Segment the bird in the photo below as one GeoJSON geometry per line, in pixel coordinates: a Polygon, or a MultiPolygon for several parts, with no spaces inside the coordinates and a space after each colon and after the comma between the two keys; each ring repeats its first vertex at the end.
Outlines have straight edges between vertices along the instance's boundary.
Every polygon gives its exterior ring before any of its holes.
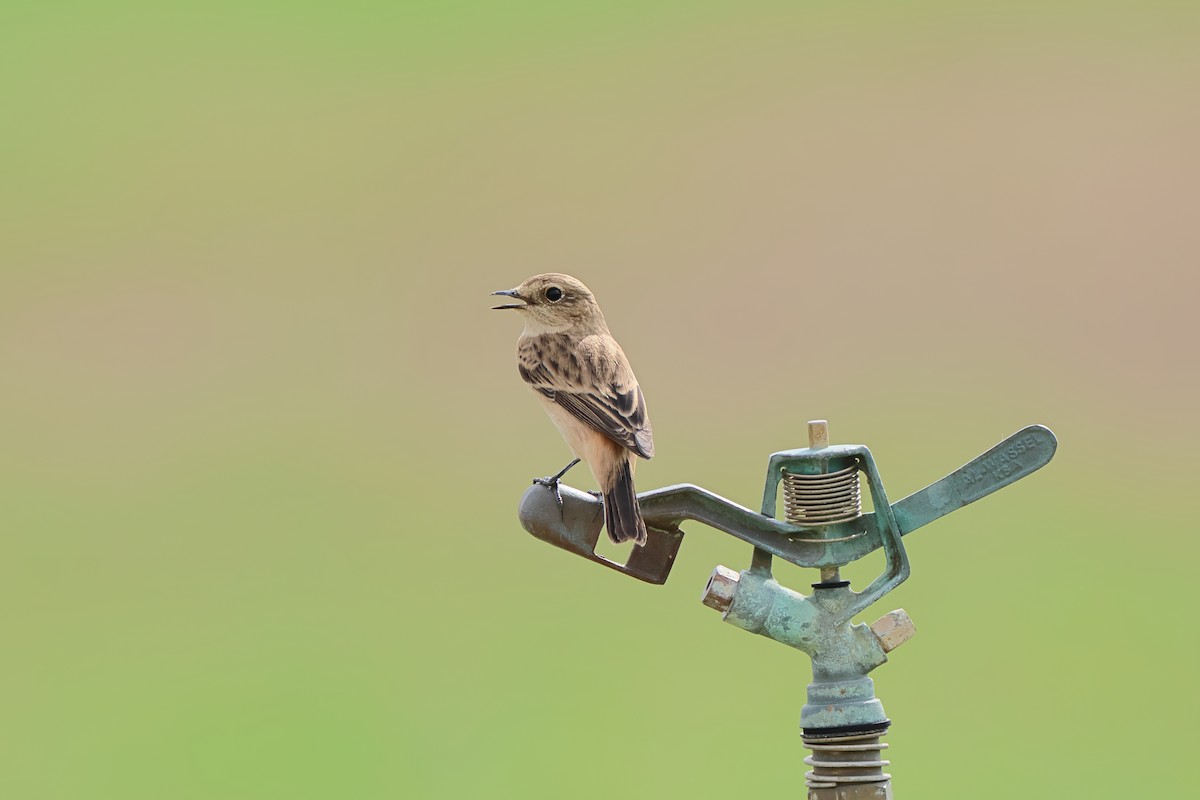
{"type": "Polygon", "coordinates": [[[517,342],[518,370],[523,380],[530,386],[576,458],[554,476],[533,480],[552,489],[561,507],[558,480],[582,459],[588,465],[600,489],[608,534],[616,544],[632,539],[639,547],[647,541],[647,531],[637,499],[633,476],[637,456],[648,460],[654,456],[653,432],[644,395],[623,350],[612,335],[594,295],[582,281],[560,272],[531,276],[515,288],[492,293],[519,301],[493,307],[497,310],[516,310],[524,319],[524,329],[517,342]]]}

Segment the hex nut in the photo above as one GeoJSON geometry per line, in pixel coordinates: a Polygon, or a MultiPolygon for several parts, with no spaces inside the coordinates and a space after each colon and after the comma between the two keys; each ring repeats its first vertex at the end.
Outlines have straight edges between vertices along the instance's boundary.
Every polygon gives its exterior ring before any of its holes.
{"type": "Polygon", "coordinates": [[[701,598],[703,604],[724,614],[729,610],[736,592],[741,574],[724,566],[717,566],[710,577],[701,598]]]}
{"type": "Polygon", "coordinates": [[[903,608],[889,612],[873,622],[870,627],[879,640],[884,651],[889,652],[904,643],[915,634],[915,626],[903,608]]]}

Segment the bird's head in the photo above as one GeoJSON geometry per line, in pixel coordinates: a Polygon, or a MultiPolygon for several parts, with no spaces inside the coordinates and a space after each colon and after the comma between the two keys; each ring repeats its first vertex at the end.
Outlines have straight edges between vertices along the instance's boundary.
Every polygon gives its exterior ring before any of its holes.
{"type": "Polygon", "coordinates": [[[526,330],[532,333],[542,333],[578,329],[588,333],[593,329],[606,330],[603,316],[590,290],[579,279],[560,273],[548,273],[532,276],[513,289],[497,291],[492,294],[514,298],[517,302],[495,306],[495,310],[516,310],[526,317],[526,330]]]}

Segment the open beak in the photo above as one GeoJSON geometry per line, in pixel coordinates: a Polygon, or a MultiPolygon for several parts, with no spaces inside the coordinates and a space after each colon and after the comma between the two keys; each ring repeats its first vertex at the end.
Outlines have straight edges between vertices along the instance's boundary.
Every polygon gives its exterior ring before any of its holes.
{"type": "Polygon", "coordinates": [[[512,309],[516,309],[525,308],[527,305],[516,290],[502,290],[491,293],[495,296],[503,296],[515,298],[523,301],[519,303],[498,305],[492,308],[493,310],[512,309]]]}

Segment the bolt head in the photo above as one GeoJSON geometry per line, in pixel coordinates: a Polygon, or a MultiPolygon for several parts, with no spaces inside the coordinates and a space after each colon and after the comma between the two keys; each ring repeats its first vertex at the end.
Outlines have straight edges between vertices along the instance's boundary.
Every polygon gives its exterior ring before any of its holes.
{"type": "Polygon", "coordinates": [[[879,640],[884,651],[889,652],[904,643],[915,634],[915,626],[903,608],[889,612],[872,623],[870,627],[879,640]]]}
{"type": "Polygon", "coordinates": [[[703,604],[724,614],[729,610],[738,586],[741,574],[724,566],[717,566],[710,577],[701,598],[703,604]]]}
{"type": "Polygon", "coordinates": [[[821,449],[827,447],[829,443],[828,421],[824,420],[813,420],[808,422],[809,449],[821,449]]]}

